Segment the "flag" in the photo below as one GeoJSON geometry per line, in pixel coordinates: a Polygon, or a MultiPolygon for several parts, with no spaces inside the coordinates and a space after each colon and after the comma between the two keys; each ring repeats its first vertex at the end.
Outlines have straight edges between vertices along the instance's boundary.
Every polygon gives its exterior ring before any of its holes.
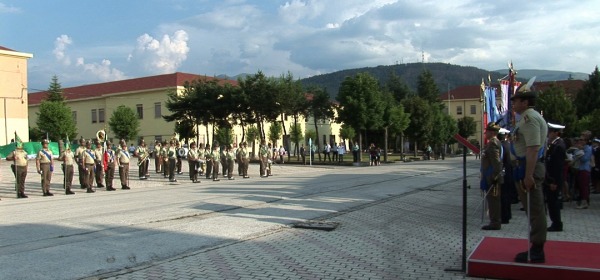
{"type": "Polygon", "coordinates": [[[70,149],[70,144],[69,137],[67,134],[66,138],[65,149],[68,149],[66,148],[70,149]]]}
{"type": "Polygon", "coordinates": [[[103,168],[105,172],[106,172],[108,168],[109,156],[106,141],[107,138],[108,140],[106,133],[105,136],[105,140],[103,143],[103,152],[104,150],[103,157],[103,168]]]}
{"type": "Polygon", "coordinates": [[[487,119],[488,123],[493,122],[497,122],[500,118],[500,114],[496,105],[496,92],[497,92],[496,88],[490,87],[486,87],[484,92],[485,100],[485,109],[487,113],[487,119]]]}
{"type": "Polygon", "coordinates": [[[509,89],[510,81],[506,80],[501,80],[500,83],[501,98],[500,100],[501,102],[499,106],[499,114],[501,115],[502,123],[501,127],[508,127],[509,123],[509,114],[512,114],[510,106],[510,97],[515,93],[517,88],[520,86],[521,82],[515,82],[513,88],[513,92],[509,94],[509,89]]]}
{"type": "Polygon", "coordinates": [[[20,137],[18,136],[16,130],[15,133],[15,143],[17,148],[21,148],[23,147],[23,143],[20,137]]]}

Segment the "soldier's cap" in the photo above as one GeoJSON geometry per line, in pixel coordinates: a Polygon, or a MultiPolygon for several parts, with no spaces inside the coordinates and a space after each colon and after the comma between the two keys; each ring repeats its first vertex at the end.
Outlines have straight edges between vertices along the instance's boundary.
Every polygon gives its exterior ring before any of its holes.
{"type": "Polygon", "coordinates": [[[86,146],[91,145],[91,141],[88,140],[85,142],[86,146]]]}
{"type": "Polygon", "coordinates": [[[23,142],[19,141],[16,143],[16,148],[19,149],[23,149],[23,142]]]}
{"type": "Polygon", "coordinates": [[[41,144],[48,144],[49,143],[48,139],[43,139],[41,142],[41,144]]]}
{"type": "Polygon", "coordinates": [[[500,128],[499,133],[500,134],[509,134],[510,132],[510,130],[504,128],[500,128]]]}
{"type": "Polygon", "coordinates": [[[533,99],[537,97],[538,96],[538,92],[531,90],[530,85],[528,87],[528,84],[523,84],[517,89],[515,94],[510,98],[511,100],[518,99],[533,99]]]}
{"type": "Polygon", "coordinates": [[[486,131],[490,131],[499,132],[500,130],[500,126],[497,124],[493,122],[492,122],[488,124],[486,128],[486,131]]]}
{"type": "Polygon", "coordinates": [[[598,138],[594,138],[593,141],[595,143],[599,143],[600,145],[600,139],[598,138]]]}
{"type": "Polygon", "coordinates": [[[84,138],[80,138],[79,141],[80,144],[84,144],[85,143],[85,139],[84,138]]]}
{"type": "Polygon", "coordinates": [[[548,124],[548,128],[552,130],[557,131],[564,129],[565,127],[564,125],[549,123],[548,124]]]}

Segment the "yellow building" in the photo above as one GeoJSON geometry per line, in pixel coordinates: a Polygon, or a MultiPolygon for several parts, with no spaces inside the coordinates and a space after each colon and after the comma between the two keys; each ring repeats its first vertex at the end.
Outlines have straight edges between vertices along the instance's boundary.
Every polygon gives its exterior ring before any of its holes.
{"type": "MultiPolygon", "coordinates": [[[[108,123],[115,109],[120,105],[124,105],[133,109],[138,115],[140,122],[140,133],[139,138],[144,139],[149,144],[157,140],[161,141],[170,139],[174,135],[175,122],[165,122],[162,116],[172,114],[166,108],[166,102],[168,98],[168,93],[175,91],[180,95],[184,90],[184,82],[202,79],[210,80],[215,78],[192,74],[177,72],[177,73],[153,76],[66,88],[63,88],[66,104],[71,108],[73,117],[76,124],[78,135],[86,139],[94,138],[98,130],[105,129],[108,135],[108,139],[112,138],[108,123]]],[[[35,127],[40,104],[47,97],[47,92],[39,92],[29,95],[29,127],[35,127]]],[[[319,122],[319,132],[324,139],[338,139],[339,125],[328,122],[319,122]]],[[[207,135],[206,131],[212,132],[212,127],[197,126],[196,130],[198,134],[197,142],[202,143],[212,142],[212,135],[207,135]]],[[[304,133],[308,124],[308,130],[314,130],[314,126],[311,120],[307,123],[302,119],[298,121],[304,133]]],[[[241,127],[237,126],[234,129],[234,139],[236,143],[241,141],[242,135],[241,127]]],[[[285,120],[285,126],[288,133],[293,120],[287,116],[285,120]]],[[[237,85],[237,81],[229,80],[221,80],[222,82],[237,85]]],[[[265,134],[269,131],[269,124],[265,124],[265,134]]],[[[283,141],[278,141],[277,146],[281,145],[283,141]]],[[[294,149],[293,145],[287,148],[294,149]]]]}
{"type": "Polygon", "coordinates": [[[27,69],[27,60],[33,57],[33,54],[19,52],[0,46],[0,86],[2,102],[0,106],[0,114],[3,118],[0,131],[0,146],[10,143],[14,138],[15,131],[22,141],[27,142],[29,138],[29,132],[27,126],[28,120],[27,69]]]}

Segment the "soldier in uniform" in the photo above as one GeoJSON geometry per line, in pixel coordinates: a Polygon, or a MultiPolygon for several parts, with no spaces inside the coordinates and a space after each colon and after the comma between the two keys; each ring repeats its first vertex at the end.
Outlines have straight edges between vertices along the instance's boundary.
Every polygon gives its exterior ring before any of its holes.
{"type": "Polygon", "coordinates": [[[546,230],[550,232],[556,232],[564,230],[560,212],[562,204],[560,196],[564,180],[563,176],[566,157],[566,145],[564,141],[561,137],[561,132],[564,126],[556,124],[548,123],[548,149],[545,156],[546,174],[544,184],[544,193],[545,193],[549,217],[552,223],[546,230]]]}
{"type": "Polygon", "coordinates": [[[154,150],[153,152],[155,165],[155,169],[156,173],[161,173],[162,163],[161,153],[162,147],[160,141],[156,140],[155,141],[154,150]]]}
{"type": "Polygon", "coordinates": [[[175,176],[176,160],[177,152],[174,140],[169,141],[169,147],[167,152],[168,162],[168,173],[169,181],[172,182],[177,182],[176,178],[175,180],[175,176]]]}
{"type": "Polygon", "coordinates": [[[177,150],[176,157],[176,174],[183,174],[182,169],[182,155],[180,155],[180,150],[183,149],[180,141],[176,140],[176,152],[177,150]]]}
{"type": "Polygon", "coordinates": [[[220,163],[223,177],[227,177],[228,171],[229,173],[228,167],[229,167],[227,163],[227,147],[229,146],[223,146],[223,147],[220,151],[220,163]]]}
{"type": "Polygon", "coordinates": [[[238,174],[239,176],[243,176],[243,169],[242,150],[242,143],[239,143],[238,148],[235,150],[236,160],[238,164],[238,174]]]}
{"type": "Polygon", "coordinates": [[[199,176],[204,176],[205,171],[206,167],[205,154],[205,150],[204,143],[200,143],[198,149],[198,160],[199,176]]]}
{"type": "Polygon", "coordinates": [[[65,142],[65,149],[59,156],[58,160],[63,161],[62,168],[65,177],[64,182],[65,195],[70,195],[75,194],[71,189],[74,172],[75,159],[74,158],[74,153],[71,151],[69,142],[65,142]]]}
{"type": "Polygon", "coordinates": [[[140,181],[141,180],[146,180],[148,175],[148,173],[149,153],[144,140],[140,140],[139,145],[136,149],[135,151],[135,155],[138,159],[139,172],[138,172],[140,181]]]}
{"type": "Polygon", "coordinates": [[[267,176],[272,176],[272,165],[275,159],[275,153],[276,149],[273,149],[271,143],[269,143],[268,146],[267,161],[267,165],[266,170],[267,176]]]}
{"type": "Polygon", "coordinates": [[[53,169],[53,163],[52,152],[48,149],[49,142],[46,138],[42,142],[42,149],[38,153],[36,157],[36,163],[37,171],[40,175],[41,173],[43,196],[54,196],[50,191],[50,185],[53,169]]]}
{"type": "Polygon", "coordinates": [[[501,185],[501,190],[500,194],[501,198],[501,216],[502,224],[508,224],[512,216],[511,206],[513,203],[513,198],[516,202],[517,198],[515,184],[513,177],[513,170],[511,158],[510,153],[510,142],[507,137],[510,132],[508,129],[501,128],[498,135],[499,140],[501,141],[503,153],[501,157],[502,158],[504,174],[503,177],[503,182],[501,185]]]}
{"type": "Polygon", "coordinates": [[[210,148],[210,144],[207,143],[205,147],[204,154],[204,156],[206,164],[206,171],[205,173],[206,179],[210,179],[212,178],[211,173],[212,175],[213,166],[212,157],[212,153],[210,148]]]}
{"type": "Polygon", "coordinates": [[[119,167],[119,174],[121,185],[121,189],[126,190],[130,190],[129,183],[129,168],[130,160],[131,156],[128,151],[127,144],[124,140],[121,140],[121,148],[118,152],[116,158],[116,162],[119,167]]]}
{"type": "MultiPolygon", "coordinates": [[[[229,180],[233,180],[236,178],[233,178],[234,167],[235,157],[236,159],[236,154],[233,150],[230,144],[227,148],[226,155],[227,168],[228,172],[227,176],[229,180]]],[[[224,176],[226,175],[224,174],[223,174],[224,176]]]]}
{"type": "Polygon", "coordinates": [[[249,154],[246,141],[245,143],[244,141],[242,144],[242,147],[240,147],[240,156],[241,160],[240,164],[243,165],[242,170],[242,175],[244,179],[250,178],[248,174],[249,162],[249,154]]]}
{"type": "Polygon", "coordinates": [[[269,153],[269,149],[266,144],[266,143],[265,139],[261,140],[261,144],[259,150],[260,170],[260,177],[264,178],[268,177],[267,172],[268,157],[269,153]]]}
{"type": "Polygon", "coordinates": [[[163,176],[164,178],[168,178],[169,163],[168,162],[168,151],[170,147],[170,145],[168,142],[164,141],[160,151],[162,162],[162,166],[163,176]]]}
{"type": "Polygon", "coordinates": [[[79,145],[76,150],[75,153],[75,159],[77,163],[78,167],[78,176],[81,190],[86,188],[85,174],[85,166],[82,160],[83,154],[85,152],[86,148],[85,143],[85,139],[81,138],[80,140],[79,138],[79,145]]]}
{"type": "Polygon", "coordinates": [[[103,188],[105,187],[103,182],[104,178],[104,171],[103,160],[104,150],[100,140],[95,140],[95,145],[96,147],[93,152],[94,152],[95,162],[95,169],[94,174],[95,172],[96,187],[99,188],[103,188]]]}
{"type": "Polygon", "coordinates": [[[84,171],[85,177],[84,177],[86,189],[87,189],[86,193],[94,193],[93,187],[93,183],[95,175],[95,162],[96,160],[94,152],[91,148],[91,141],[87,140],[85,144],[86,150],[82,154],[82,162],[84,166],[84,171]]]}
{"type": "Polygon", "coordinates": [[[196,149],[196,144],[197,143],[194,142],[190,143],[190,148],[188,152],[188,156],[187,157],[189,170],[190,180],[194,183],[201,183],[198,179],[199,152],[197,148],[196,149]]]}
{"type": "Polygon", "coordinates": [[[500,127],[494,123],[489,123],[485,132],[485,138],[489,142],[485,145],[481,159],[481,185],[482,189],[485,193],[485,198],[488,204],[489,210],[489,215],[490,223],[482,227],[482,230],[499,230],[501,227],[501,190],[500,188],[503,180],[502,171],[502,145],[500,141],[497,137],[500,127]]]}
{"type": "Polygon", "coordinates": [[[218,142],[214,142],[216,143],[213,143],[212,152],[211,151],[210,156],[212,163],[212,177],[213,181],[221,181],[218,179],[219,169],[220,155],[220,151],[218,142]]]}
{"type": "Polygon", "coordinates": [[[28,165],[27,154],[23,149],[23,143],[17,139],[16,145],[16,149],[9,154],[6,158],[7,161],[13,161],[11,168],[15,176],[16,180],[16,188],[17,198],[27,198],[28,196],[24,194],[25,185],[25,181],[27,174],[27,169],[28,165]]]}
{"type": "Polygon", "coordinates": [[[115,168],[116,162],[116,155],[115,151],[111,149],[112,145],[111,141],[107,141],[107,149],[105,152],[107,156],[107,165],[105,168],[105,174],[106,190],[109,191],[113,191],[117,190],[113,187],[114,173],[115,175],[116,166],[115,168]]]}
{"type": "Polygon", "coordinates": [[[530,227],[530,238],[531,246],[529,250],[516,255],[515,262],[524,262],[541,263],[545,262],[544,246],[547,232],[543,192],[543,183],[545,175],[545,167],[543,163],[543,152],[548,130],[547,125],[543,117],[534,109],[537,93],[530,90],[527,85],[519,87],[516,94],[511,97],[514,112],[520,114],[520,118],[515,127],[513,138],[514,154],[518,162],[515,172],[515,179],[517,182],[517,187],[523,207],[528,212],[530,227]]]}

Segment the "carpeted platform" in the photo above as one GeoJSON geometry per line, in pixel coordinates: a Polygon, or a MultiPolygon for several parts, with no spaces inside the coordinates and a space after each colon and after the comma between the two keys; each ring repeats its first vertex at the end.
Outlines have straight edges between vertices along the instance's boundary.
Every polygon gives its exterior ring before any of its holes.
{"type": "Polygon", "coordinates": [[[514,263],[514,258],[517,253],[527,250],[527,239],[484,237],[468,258],[467,269],[468,276],[475,277],[505,279],[526,279],[530,280],[541,279],[575,279],[580,280],[589,279],[600,280],[600,243],[594,243],[559,241],[547,241],[545,245],[545,253],[546,263],[540,264],[514,263]]]}

